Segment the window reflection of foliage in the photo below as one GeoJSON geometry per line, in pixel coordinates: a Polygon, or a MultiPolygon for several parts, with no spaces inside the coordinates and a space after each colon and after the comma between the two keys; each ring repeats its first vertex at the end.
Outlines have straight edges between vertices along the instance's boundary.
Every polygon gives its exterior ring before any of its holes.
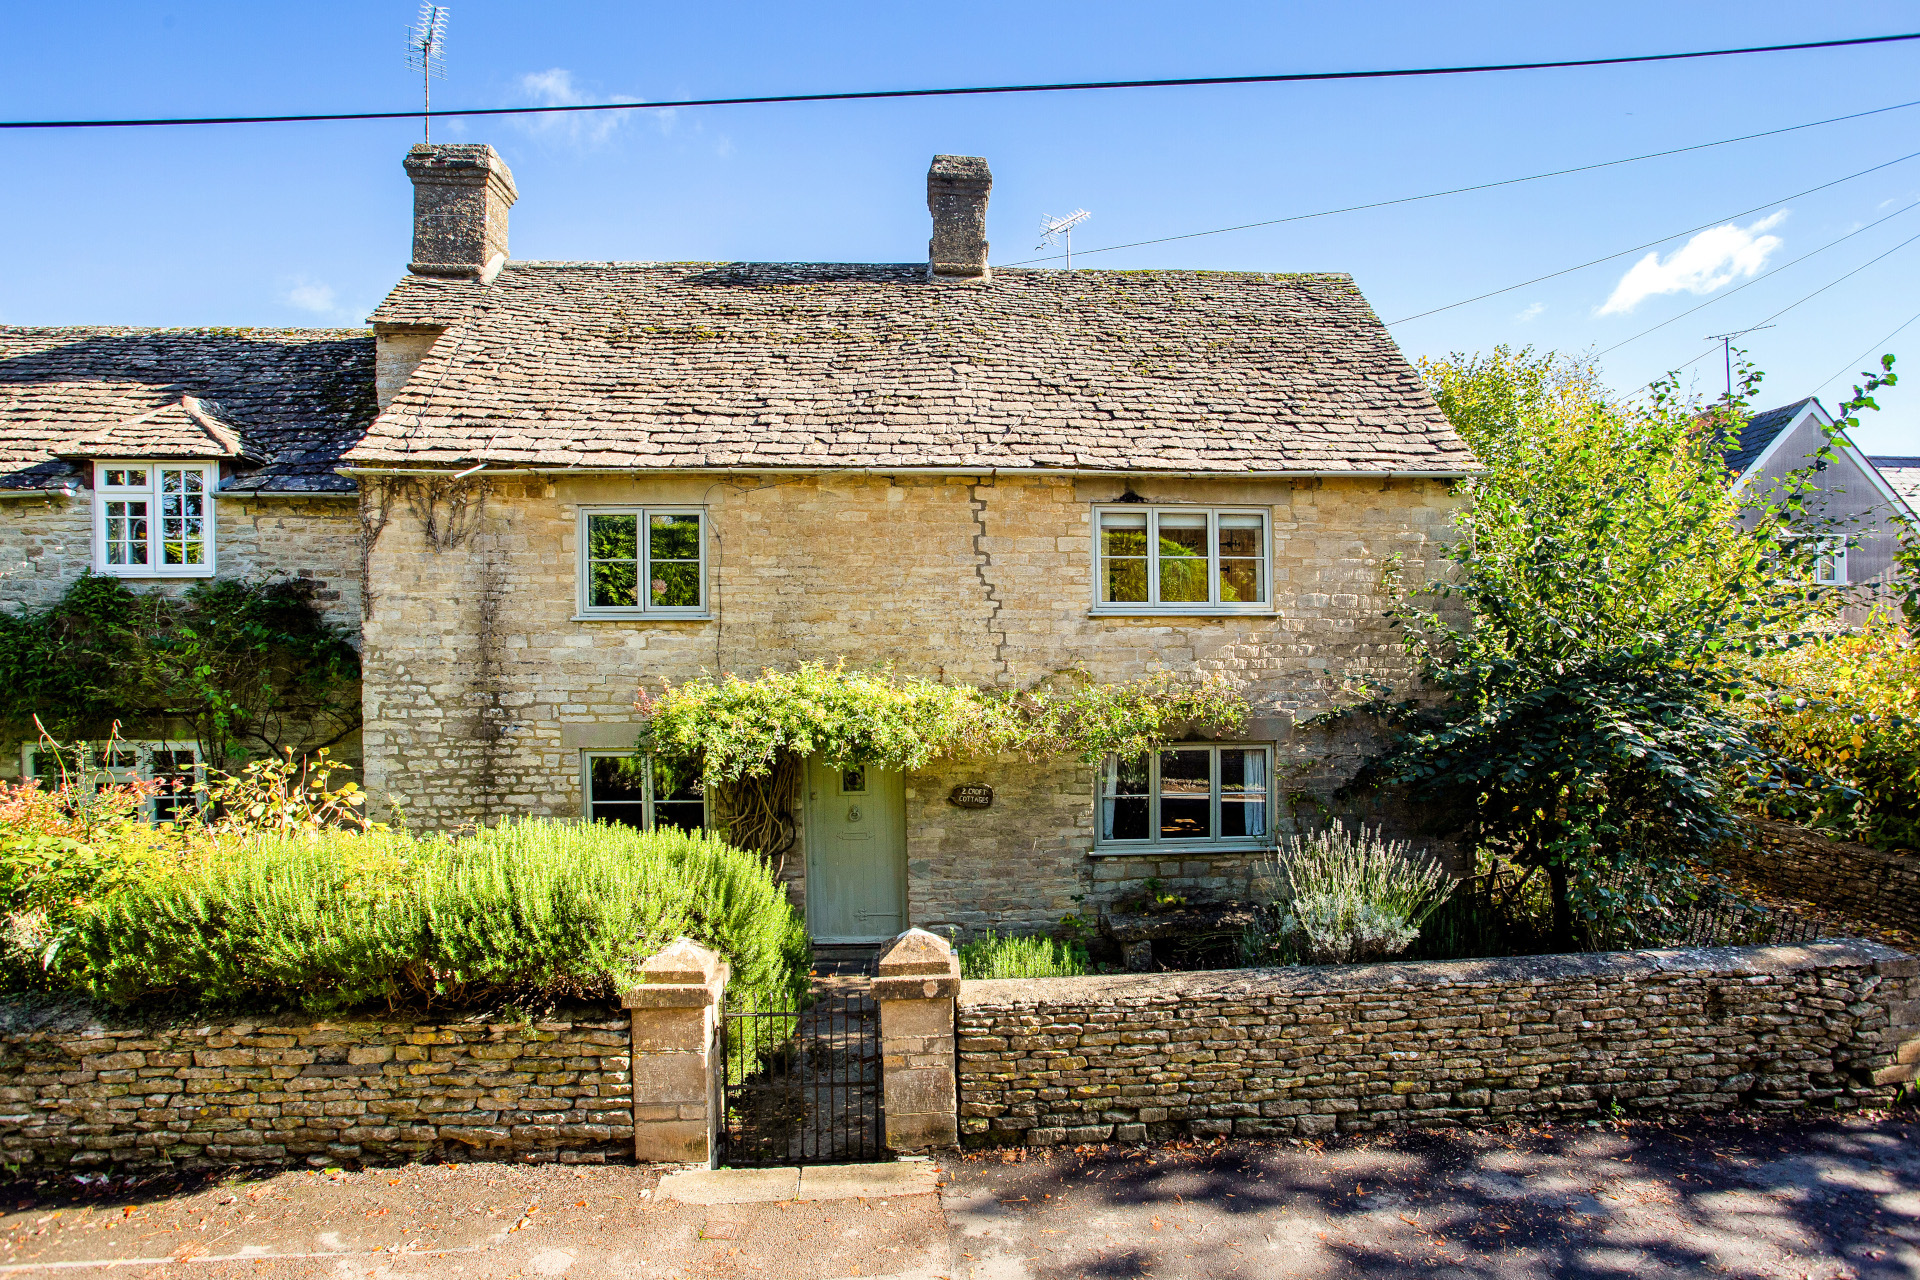
{"type": "Polygon", "coordinates": [[[63,739],[104,739],[116,719],[143,737],[193,736],[210,766],[228,767],[247,757],[317,749],[340,742],[360,726],[360,661],[344,630],[328,623],[313,604],[314,581],[300,579],[272,582],[217,580],[196,584],[181,595],[135,591],[116,579],[88,574],[47,610],[0,614],[0,727],[19,739],[35,738],[34,716],[63,739]]]}

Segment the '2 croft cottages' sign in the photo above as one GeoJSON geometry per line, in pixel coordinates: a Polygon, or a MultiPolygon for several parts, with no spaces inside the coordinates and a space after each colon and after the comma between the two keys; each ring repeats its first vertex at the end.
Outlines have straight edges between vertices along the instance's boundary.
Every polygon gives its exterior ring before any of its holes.
{"type": "Polygon", "coordinates": [[[949,799],[951,804],[964,809],[986,809],[991,807],[993,799],[993,788],[988,785],[975,783],[956,786],[950,794],[949,799]]]}

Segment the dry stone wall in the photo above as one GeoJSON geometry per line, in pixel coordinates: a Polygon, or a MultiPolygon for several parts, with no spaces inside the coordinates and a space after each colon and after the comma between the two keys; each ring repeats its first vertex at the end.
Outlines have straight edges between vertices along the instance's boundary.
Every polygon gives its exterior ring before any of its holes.
{"type": "Polygon", "coordinates": [[[1885,852],[1860,844],[1832,840],[1789,823],[1762,820],[1751,823],[1748,845],[1729,856],[1732,866],[1764,887],[1790,897],[1808,900],[1825,909],[1870,924],[1920,935],[1920,854],[1912,851],[1885,852]]]}
{"type": "Polygon", "coordinates": [[[80,1011],[0,1007],[0,1160],[27,1167],[194,1167],[298,1161],[388,1163],[426,1158],[593,1162],[632,1156],[629,1020],[518,1024],[271,1020],[138,1028],[95,1019],[80,1011]]]}
{"type": "Polygon", "coordinates": [[[1308,1135],[1594,1114],[1616,1103],[1632,1115],[1845,1104],[1887,1100],[1894,1088],[1912,1083],[1920,1054],[1920,960],[1877,944],[1849,942],[1798,947],[1535,957],[1477,961],[962,983],[958,1012],[962,1136],[972,1146],[1146,1139],[1179,1134],[1308,1135]]]}
{"type": "MultiPolygon", "coordinates": [[[[366,628],[367,781],[376,797],[391,795],[418,826],[448,827],[515,814],[580,815],[582,750],[630,748],[639,731],[635,691],[712,672],[754,673],[811,659],[893,667],[904,674],[1019,688],[1074,670],[1115,682],[1163,668],[1227,672],[1256,711],[1246,737],[1278,744],[1278,789],[1324,792],[1349,775],[1369,745],[1362,735],[1293,730],[1294,719],[1326,708],[1347,676],[1404,681],[1408,668],[1383,614],[1380,570],[1399,554],[1411,578],[1423,577],[1455,502],[1442,481],[1134,479],[1131,491],[1144,500],[1264,506],[1272,512],[1275,612],[1258,617],[1092,617],[1091,506],[1126,494],[1125,481],[1044,477],[642,476],[472,478],[462,522],[449,524],[448,505],[396,499],[369,558],[377,592],[366,628]],[[710,515],[706,620],[581,620],[575,605],[580,508],[618,504],[699,505],[710,515]]],[[[1050,925],[1082,898],[1155,874],[1182,891],[1209,893],[1245,879],[1245,859],[1160,859],[1154,868],[1093,858],[1092,770],[1075,762],[1000,761],[932,768],[907,780],[910,922],[931,927],[1026,929],[1050,925]],[[957,781],[986,782],[997,790],[993,809],[962,814],[945,801],[957,781]]],[[[789,856],[789,874],[804,872],[804,843],[789,856]]]]}

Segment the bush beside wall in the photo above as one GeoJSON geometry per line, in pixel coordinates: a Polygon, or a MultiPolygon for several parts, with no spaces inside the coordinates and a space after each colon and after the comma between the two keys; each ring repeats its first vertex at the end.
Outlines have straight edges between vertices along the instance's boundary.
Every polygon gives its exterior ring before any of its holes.
{"type": "Polygon", "coordinates": [[[0,1006],[0,1159],[30,1172],[50,1167],[178,1168],[299,1162],[321,1165],[460,1159],[600,1162],[632,1156],[629,1019],[515,1024],[354,1020],[330,1023],[288,1018],[140,1028],[100,1021],[74,1006],[39,1008],[0,1006]]]}
{"type": "Polygon", "coordinates": [[[1603,1114],[1615,1104],[1631,1115],[1882,1102],[1913,1076],[1920,1053],[1920,960],[1875,943],[1851,942],[1792,947],[1554,956],[1362,966],[963,982],[957,1010],[962,1141],[968,1146],[1159,1139],[1179,1134],[1296,1135],[1603,1114]]]}

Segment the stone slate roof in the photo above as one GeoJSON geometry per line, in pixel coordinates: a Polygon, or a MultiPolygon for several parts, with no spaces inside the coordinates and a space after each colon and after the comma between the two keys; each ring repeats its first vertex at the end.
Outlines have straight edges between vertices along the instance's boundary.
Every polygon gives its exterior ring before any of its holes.
{"type": "MultiPolygon", "coordinates": [[[[140,419],[159,410],[178,411],[170,425],[184,432],[192,416],[182,408],[183,396],[199,399],[209,420],[236,436],[239,450],[262,465],[240,469],[222,492],[353,492],[353,483],[334,473],[342,453],[361,436],[375,415],[372,337],[364,330],[312,329],[164,329],[0,326],[0,492],[56,488],[91,482],[86,464],[69,461],[105,433],[140,430],[140,419]]],[[[167,414],[146,420],[165,428],[167,414]]]]}
{"type": "Polygon", "coordinates": [[[1463,472],[1472,458],[1347,275],[996,270],[990,283],[929,282],[925,265],[520,263],[511,263],[490,283],[406,278],[373,315],[375,326],[448,326],[402,392],[346,456],[349,465],[454,467],[478,464],[623,468],[935,467],[1237,472],[1463,472]]]}
{"type": "Polygon", "coordinates": [[[57,457],[79,459],[124,458],[159,459],[250,460],[238,433],[219,420],[217,406],[192,396],[183,396],[177,401],[56,447],[57,457]]]}
{"type": "Polygon", "coordinates": [[[1816,400],[1812,397],[1807,397],[1791,404],[1755,415],[1748,420],[1726,453],[1726,466],[1736,476],[1742,475],[1776,438],[1784,430],[1797,418],[1806,405],[1816,400]]]}
{"type": "Polygon", "coordinates": [[[1894,489],[1916,513],[1920,513],[1920,456],[1877,456],[1870,459],[1874,466],[1894,489]]]}

